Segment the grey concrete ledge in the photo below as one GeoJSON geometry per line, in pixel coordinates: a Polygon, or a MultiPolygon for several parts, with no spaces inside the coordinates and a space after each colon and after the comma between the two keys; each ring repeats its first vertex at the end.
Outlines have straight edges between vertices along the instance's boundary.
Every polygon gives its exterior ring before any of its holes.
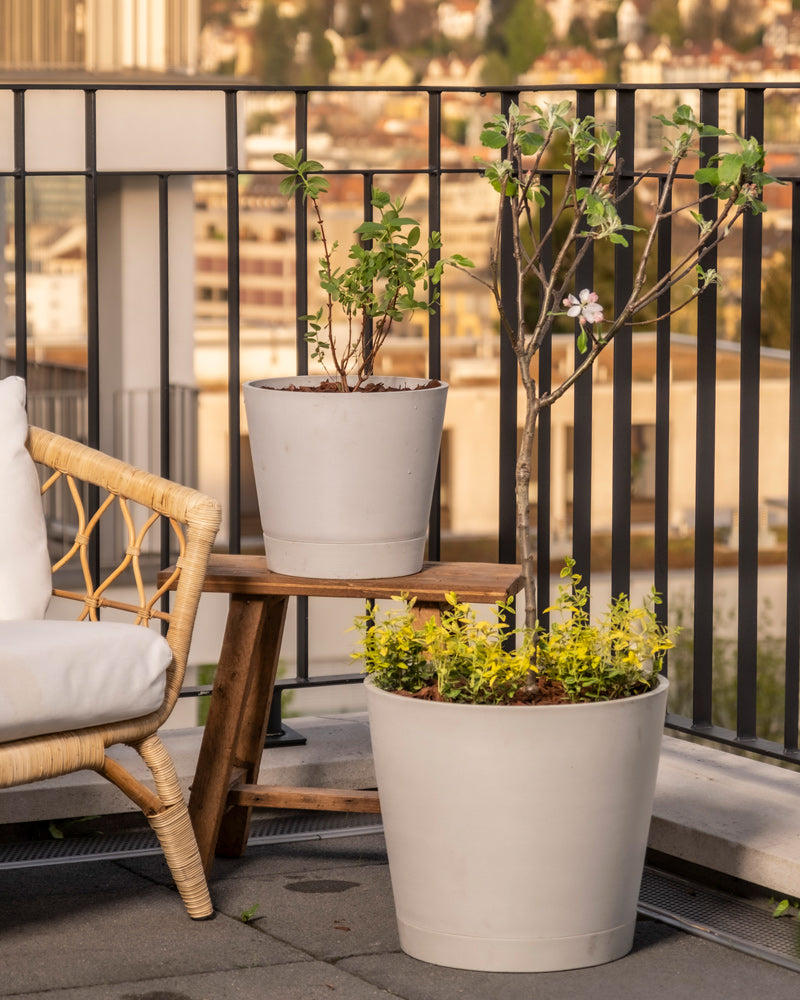
{"type": "Polygon", "coordinates": [[[665,735],[649,842],[651,848],[674,857],[795,898],[800,898],[800,772],[755,760],[665,735]]]}
{"type": "MultiPolygon", "coordinates": [[[[800,773],[681,740],[668,735],[664,739],[649,846],[658,852],[796,898],[800,898],[800,773]]],[[[263,783],[337,787],[369,788],[375,785],[366,713],[356,714],[289,719],[291,726],[309,739],[305,746],[277,748],[264,753],[259,780],[263,783]]],[[[91,772],[84,772],[0,792],[0,824],[133,811],[132,805],[108,782],[91,772]]],[[[192,728],[163,731],[162,737],[174,759],[186,794],[189,790],[203,730],[192,728]]],[[[134,751],[116,747],[112,755],[129,762],[136,774],[146,779],[146,771],[134,751]]]]}

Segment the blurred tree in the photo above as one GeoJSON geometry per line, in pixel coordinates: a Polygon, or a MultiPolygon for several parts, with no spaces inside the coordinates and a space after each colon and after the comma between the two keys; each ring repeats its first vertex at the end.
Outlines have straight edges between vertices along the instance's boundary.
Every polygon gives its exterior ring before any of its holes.
{"type": "Polygon", "coordinates": [[[594,24],[594,34],[597,39],[617,40],[617,20],[615,12],[610,10],[603,10],[598,16],[594,24]]]}
{"type": "Polygon", "coordinates": [[[583,17],[578,16],[573,18],[569,26],[566,38],[568,44],[575,47],[581,47],[591,52],[594,51],[597,36],[596,32],[591,29],[583,17]]]}
{"type": "Polygon", "coordinates": [[[483,76],[484,82],[497,84],[514,83],[518,75],[526,71],[534,60],[546,51],[552,39],[552,21],[541,0],[495,0],[492,7],[493,15],[485,43],[486,65],[483,76]]]}
{"type": "Polygon", "coordinates": [[[647,15],[646,24],[648,32],[660,38],[666,36],[673,46],[682,45],[686,36],[682,26],[678,7],[674,0],[654,0],[647,15]]]}
{"type": "Polygon", "coordinates": [[[551,42],[553,26],[551,18],[544,6],[535,0],[516,0],[504,24],[503,33],[505,44],[505,53],[511,74],[515,78],[526,71],[536,59],[546,51],[551,42]]]}
{"type": "Polygon", "coordinates": [[[791,300],[791,276],[789,260],[783,253],[778,253],[771,260],[765,261],[762,278],[761,337],[761,342],[765,346],[789,350],[790,345],[790,337],[788,305],[791,300]]]}
{"type": "Polygon", "coordinates": [[[326,34],[331,15],[328,0],[310,0],[302,12],[295,17],[282,17],[277,3],[269,2],[264,4],[255,34],[254,45],[256,66],[260,79],[269,84],[320,85],[327,83],[329,74],[335,63],[335,55],[326,34]],[[298,48],[303,54],[300,62],[297,58],[298,48]],[[298,47],[298,38],[305,42],[298,47]]]}
{"type": "Polygon", "coordinates": [[[386,48],[393,44],[393,40],[390,29],[391,19],[391,0],[370,0],[364,8],[367,25],[366,33],[364,37],[364,47],[373,50],[378,50],[386,48]]]}
{"type": "Polygon", "coordinates": [[[508,85],[514,82],[512,73],[511,73],[508,62],[504,56],[497,50],[487,50],[485,61],[481,75],[483,83],[488,86],[493,85],[508,85]]]}
{"type": "Polygon", "coordinates": [[[255,31],[254,52],[257,71],[261,80],[270,84],[288,84],[292,82],[291,78],[294,62],[294,53],[297,36],[297,30],[294,24],[279,15],[277,4],[265,2],[255,31]]]}

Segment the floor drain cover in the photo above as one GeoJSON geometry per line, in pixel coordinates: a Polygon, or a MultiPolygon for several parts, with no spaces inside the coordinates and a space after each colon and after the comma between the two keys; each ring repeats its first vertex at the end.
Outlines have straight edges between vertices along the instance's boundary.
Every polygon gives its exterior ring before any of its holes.
{"type": "MultiPolygon", "coordinates": [[[[115,860],[161,854],[161,849],[154,834],[149,829],[101,836],[76,837],[20,843],[0,844],[0,870],[99,860],[115,860]]],[[[315,840],[382,832],[382,825],[375,814],[309,813],[254,821],[251,825],[249,844],[259,844],[315,840]]]]}
{"type": "Polygon", "coordinates": [[[775,918],[768,909],[647,866],[644,871],[638,909],[641,914],[675,926],[683,930],[800,972],[800,920],[788,917],[775,918]]]}

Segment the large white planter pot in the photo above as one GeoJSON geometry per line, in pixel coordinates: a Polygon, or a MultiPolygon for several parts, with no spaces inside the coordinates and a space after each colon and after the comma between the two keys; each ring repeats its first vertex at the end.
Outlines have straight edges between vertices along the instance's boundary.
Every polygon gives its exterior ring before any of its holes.
{"type": "MultiPolygon", "coordinates": [[[[286,385],[319,383],[319,375],[247,382],[243,390],[268,567],[274,571],[295,576],[347,579],[392,577],[419,572],[422,563],[443,424],[447,385],[399,392],[331,393],[275,391],[286,385]]],[[[376,381],[410,388],[424,384],[425,380],[382,376],[376,381]]]]}
{"type": "Polygon", "coordinates": [[[619,958],[631,950],[666,708],[667,680],[647,694],[611,702],[557,706],[481,706],[432,703],[381,691],[368,678],[366,688],[374,756],[401,946],[411,956],[434,964],[474,970],[519,972],[563,970],[600,964],[619,958]]]}

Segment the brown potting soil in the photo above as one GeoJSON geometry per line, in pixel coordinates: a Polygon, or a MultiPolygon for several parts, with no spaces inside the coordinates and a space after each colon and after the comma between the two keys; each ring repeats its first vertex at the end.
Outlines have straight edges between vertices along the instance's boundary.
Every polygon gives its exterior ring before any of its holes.
{"type": "MultiPolygon", "coordinates": [[[[373,392],[394,392],[415,391],[419,389],[436,388],[443,384],[438,380],[432,379],[427,382],[412,386],[390,386],[380,382],[371,382],[362,384],[357,390],[351,390],[360,393],[373,392]]],[[[329,379],[313,385],[299,385],[291,384],[283,387],[265,386],[264,388],[278,389],[278,391],[311,392],[332,392],[337,393],[341,392],[340,381],[329,379]]]]}
{"type": "MultiPolygon", "coordinates": [[[[565,704],[570,702],[561,683],[545,677],[539,677],[535,685],[529,688],[522,688],[510,699],[498,704],[517,705],[565,704]]],[[[395,691],[400,695],[420,700],[443,702],[449,700],[443,698],[436,683],[426,686],[415,692],[395,691]]]]}

